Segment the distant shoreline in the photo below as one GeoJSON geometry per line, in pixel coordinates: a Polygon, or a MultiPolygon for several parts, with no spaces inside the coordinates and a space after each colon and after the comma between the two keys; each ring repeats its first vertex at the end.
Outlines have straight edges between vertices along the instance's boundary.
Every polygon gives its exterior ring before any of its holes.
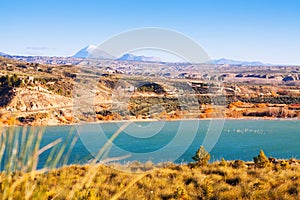
{"type": "Polygon", "coordinates": [[[0,127],[11,127],[15,126],[20,127],[24,127],[28,126],[33,127],[47,126],[51,127],[58,126],[77,126],[85,124],[89,124],[91,125],[96,124],[100,124],[121,123],[125,123],[130,122],[134,123],[151,122],[168,122],[189,121],[238,121],[300,121],[300,119],[298,118],[281,118],[261,117],[252,117],[234,118],[230,118],[226,117],[228,118],[202,118],[178,119],[151,119],[123,120],[106,120],[94,122],[88,122],[76,123],[66,124],[60,123],[54,124],[56,123],[42,124],[24,124],[14,125],[12,126],[4,124],[0,125],[0,127]]]}

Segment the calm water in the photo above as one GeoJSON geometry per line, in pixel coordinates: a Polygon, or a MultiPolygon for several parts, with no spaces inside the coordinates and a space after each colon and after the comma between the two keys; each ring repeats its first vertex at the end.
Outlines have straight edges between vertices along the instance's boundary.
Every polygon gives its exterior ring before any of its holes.
{"type": "MultiPolygon", "coordinates": [[[[181,162],[189,162],[199,146],[203,144],[205,136],[209,144],[213,147],[210,153],[213,160],[220,160],[222,157],[229,160],[239,159],[248,161],[258,154],[260,149],[264,150],[267,156],[279,158],[300,158],[300,121],[284,121],[276,120],[272,121],[244,120],[226,120],[218,138],[218,128],[222,128],[222,123],[216,121],[212,123],[208,121],[144,122],[137,122],[130,125],[114,139],[105,154],[109,158],[127,155],[131,156],[118,162],[125,162],[133,160],[138,160],[142,162],[149,160],[156,162],[168,161],[181,162]]],[[[122,123],[107,123],[105,124],[82,125],[77,127],[71,126],[60,126],[46,127],[42,140],[41,146],[48,144],[59,138],[68,141],[67,146],[69,146],[71,141],[67,139],[67,135],[79,135],[79,139],[74,146],[68,163],[84,163],[91,159],[114,133],[119,129],[122,123]]],[[[39,167],[43,166],[50,151],[46,151],[40,157],[39,167]]]]}

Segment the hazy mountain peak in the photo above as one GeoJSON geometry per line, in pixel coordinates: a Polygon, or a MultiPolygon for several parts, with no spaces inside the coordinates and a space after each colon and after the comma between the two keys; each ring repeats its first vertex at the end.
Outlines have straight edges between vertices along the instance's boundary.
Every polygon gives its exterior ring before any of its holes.
{"type": "Polygon", "coordinates": [[[0,56],[10,56],[8,54],[1,52],[0,51],[0,56]]]}
{"type": "Polygon", "coordinates": [[[149,57],[141,55],[142,56],[137,56],[133,54],[124,54],[123,56],[117,59],[118,60],[134,61],[147,62],[161,62],[161,59],[157,57],[149,57]]]}
{"type": "Polygon", "coordinates": [[[210,61],[214,64],[219,65],[226,65],[226,64],[230,65],[234,65],[251,66],[264,66],[273,65],[271,64],[263,63],[259,61],[239,61],[225,58],[221,58],[219,59],[214,60],[210,61]]]}
{"type": "Polygon", "coordinates": [[[93,50],[97,49],[97,46],[93,45],[89,44],[91,45],[86,46],[85,49],[89,51],[93,51],[93,50]]]}
{"type": "Polygon", "coordinates": [[[106,52],[102,50],[98,47],[94,45],[89,45],[80,50],[74,55],[71,57],[78,58],[87,58],[104,59],[114,59],[114,57],[106,52]]]}

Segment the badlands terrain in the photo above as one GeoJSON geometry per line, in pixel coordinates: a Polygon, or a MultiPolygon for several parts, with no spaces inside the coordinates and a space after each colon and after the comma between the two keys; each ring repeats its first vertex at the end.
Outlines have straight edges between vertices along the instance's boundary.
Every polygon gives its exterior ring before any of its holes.
{"type": "Polygon", "coordinates": [[[49,58],[41,57],[39,62],[32,62],[38,58],[23,59],[0,57],[0,123],[9,125],[14,124],[48,125],[77,123],[82,122],[96,122],[116,120],[166,120],[189,119],[226,118],[257,118],[261,119],[282,118],[300,118],[300,66],[268,66],[262,65],[248,66],[219,63],[211,63],[199,64],[152,62],[120,60],[107,60],[68,58],[56,58],[50,62],[49,58]]]}

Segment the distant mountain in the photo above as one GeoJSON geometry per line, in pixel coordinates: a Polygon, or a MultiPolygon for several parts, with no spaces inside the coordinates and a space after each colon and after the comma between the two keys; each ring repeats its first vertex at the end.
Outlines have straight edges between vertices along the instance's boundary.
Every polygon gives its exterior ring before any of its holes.
{"type": "Polygon", "coordinates": [[[74,55],[71,57],[76,58],[88,58],[105,59],[113,59],[115,58],[104,51],[99,49],[97,46],[93,45],[89,45],[84,48],[80,50],[74,55]]]}
{"type": "Polygon", "coordinates": [[[161,62],[161,59],[157,57],[150,57],[142,56],[138,56],[131,54],[124,54],[123,56],[117,59],[118,60],[133,61],[148,62],[161,62]]]}
{"type": "Polygon", "coordinates": [[[0,52],[0,56],[10,56],[8,54],[0,52]]]}
{"type": "Polygon", "coordinates": [[[223,58],[219,59],[210,61],[214,64],[219,65],[226,65],[226,64],[230,65],[234,65],[251,66],[268,66],[273,64],[268,64],[257,61],[240,61],[234,60],[223,58]]]}
{"type": "MultiPolygon", "coordinates": [[[[89,45],[84,48],[78,51],[77,53],[70,57],[43,56],[25,56],[11,55],[1,52],[0,51],[0,56],[11,58],[17,60],[47,64],[78,64],[82,58],[91,58],[105,60],[111,60],[115,59],[113,56],[102,50],[98,47],[94,45],[89,45]]],[[[273,64],[258,62],[260,61],[241,61],[224,58],[213,60],[206,63],[211,63],[217,65],[231,65],[252,66],[272,66],[273,64]]],[[[141,55],[142,56],[137,56],[133,54],[125,54],[115,60],[129,61],[148,62],[162,62],[160,58],[153,56],[149,57],[141,55]]]]}

